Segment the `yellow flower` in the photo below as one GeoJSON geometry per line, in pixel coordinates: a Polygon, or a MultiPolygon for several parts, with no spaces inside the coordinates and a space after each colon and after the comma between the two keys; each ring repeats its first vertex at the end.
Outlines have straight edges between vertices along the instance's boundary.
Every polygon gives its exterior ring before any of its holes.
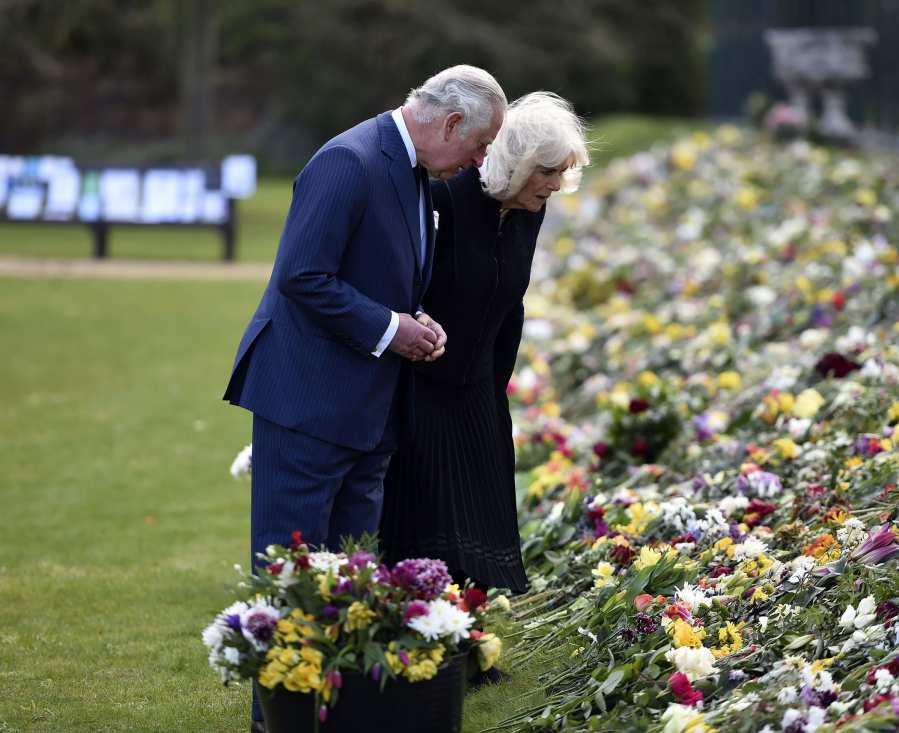
{"type": "Polygon", "coordinates": [[[877,194],[872,190],[867,188],[857,189],[855,196],[855,200],[859,205],[867,207],[874,207],[877,203],[877,194]]]}
{"type": "Polygon", "coordinates": [[[375,612],[369,609],[360,602],[355,600],[350,606],[347,613],[347,619],[345,625],[345,631],[350,632],[357,630],[362,630],[368,627],[376,616],[375,612]]]}
{"type": "Polygon", "coordinates": [[[737,626],[728,620],[725,627],[720,628],[718,634],[721,646],[711,649],[714,656],[718,658],[732,654],[740,650],[743,646],[743,640],[739,630],[746,624],[742,622],[737,626]]]}
{"type": "Polygon", "coordinates": [[[502,650],[502,642],[495,634],[489,633],[485,633],[479,640],[478,648],[479,664],[482,671],[486,671],[494,666],[499,658],[502,650]]]}
{"type": "Polygon", "coordinates": [[[718,384],[722,389],[735,390],[740,389],[742,383],[741,376],[735,371],[725,371],[718,376],[718,384]]]}
{"type": "Polygon", "coordinates": [[[569,237],[560,237],[555,243],[554,248],[554,253],[558,256],[563,257],[573,253],[575,246],[574,241],[569,237]]]}
{"type": "Polygon", "coordinates": [[[702,641],[705,637],[705,629],[701,628],[694,629],[693,627],[681,618],[677,618],[668,630],[672,637],[672,641],[675,647],[685,647],[698,648],[702,646],[702,641]]]}
{"type": "Polygon", "coordinates": [[[289,690],[306,693],[319,690],[323,687],[323,682],[320,674],[321,670],[318,666],[305,663],[301,663],[292,668],[284,677],[283,682],[285,688],[289,690]]]}
{"type": "Polygon", "coordinates": [[[647,546],[641,548],[639,556],[634,565],[637,571],[643,570],[645,568],[655,566],[660,561],[662,556],[660,552],[658,552],[647,546]]]}
{"type": "Polygon", "coordinates": [[[809,388],[799,394],[794,403],[791,410],[794,415],[800,418],[810,419],[815,416],[825,401],[822,395],[814,389],[809,388]]]}
{"type": "Polygon", "coordinates": [[[732,339],[730,326],[725,322],[714,322],[707,328],[705,333],[708,339],[713,345],[722,346],[728,345],[732,339]]]}
{"type": "Polygon", "coordinates": [[[258,678],[259,684],[269,689],[276,687],[284,678],[284,674],[287,668],[282,664],[276,661],[271,661],[260,672],[258,678]]]}
{"type": "Polygon", "coordinates": [[[326,573],[318,576],[318,580],[319,594],[323,600],[327,601],[331,599],[330,584],[330,573],[326,573]]]}
{"type": "Polygon", "coordinates": [[[643,371],[638,376],[637,380],[640,385],[646,387],[651,387],[660,383],[659,377],[653,371],[643,371]]]}
{"type": "Polygon", "coordinates": [[[892,423],[899,421],[899,401],[892,404],[889,408],[887,414],[887,422],[892,423]]]}
{"type": "Polygon", "coordinates": [[[753,593],[749,600],[750,604],[754,604],[758,602],[762,602],[768,600],[769,598],[768,594],[764,592],[761,588],[756,588],[753,593]]]}
{"type": "Polygon", "coordinates": [[[756,208],[759,202],[759,195],[757,191],[750,187],[742,187],[737,192],[735,196],[735,202],[738,207],[744,210],[748,211],[756,208]]]}
{"type": "Polygon", "coordinates": [[[772,442],[780,453],[781,457],[787,460],[791,460],[795,458],[799,455],[799,448],[795,442],[788,438],[781,438],[772,442]]]}
{"type": "Polygon", "coordinates": [[[671,153],[672,162],[680,169],[690,171],[695,167],[697,154],[696,147],[691,143],[684,141],[673,146],[671,153]]]}
{"type": "Polygon", "coordinates": [[[541,409],[544,414],[550,417],[556,418],[560,416],[561,412],[559,405],[555,402],[550,401],[546,403],[541,409]]]}
{"type": "Polygon", "coordinates": [[[614,582],[614,567],[609,563],[605,561],[598,563],[597,567],[592,570],[592,575],[596,578],[595,583],[595,588],[602,588],[611,583],[614,582]]]}

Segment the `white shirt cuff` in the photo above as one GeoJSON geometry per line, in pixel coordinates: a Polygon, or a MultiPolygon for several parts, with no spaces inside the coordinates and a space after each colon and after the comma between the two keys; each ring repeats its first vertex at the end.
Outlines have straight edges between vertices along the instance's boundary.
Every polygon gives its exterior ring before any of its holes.
{"type": "Polygon", "coordinates": [[[390,323],[387,328],[382,337],[376,346],[375,350],[371,352],[373,356],[380,357],[392,341],[398,329],[399,323],[399,315],[395,312],[391,311],[391,318],[390,323]]]}

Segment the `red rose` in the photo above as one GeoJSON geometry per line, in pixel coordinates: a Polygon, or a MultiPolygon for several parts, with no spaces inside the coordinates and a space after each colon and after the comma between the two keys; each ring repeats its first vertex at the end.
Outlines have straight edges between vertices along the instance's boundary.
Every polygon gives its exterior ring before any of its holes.
{"type": "Polygon", "coordinates": [[[639,414],[649,409],[651,405],[647,400],[640,398],[635,398],[630,400],[628,411],[632,414],[639,414]]]}
{"type": "Polygon", "coordinates": [[[633,442],[631,450],[632,455],[642,457],[648,454],[649,450],[649,444],[647,440],[641,437],[637,437],[633,442]]]}
{"type": "Polygon", "coordinates": [[[465,589],[462,594],[463,603],[466,611],[472,611],[483,605],[487,599],[486,594],[478,588],[473,587],[465,589]]]}
{"type": "Polygon", "coordinates": [[[593,445],[592,451],[597,457],[601,459],[605,457],[608,453],[610,449],[610,444],[600,441],[593,445]]]}
{"type": "Polygon", "coordinates": [[[679,672],[671,674],[668,681],[674,697],[681,704],[693,706],[704,700],[704,693],[693,688],[686,674],[679,672]]]}

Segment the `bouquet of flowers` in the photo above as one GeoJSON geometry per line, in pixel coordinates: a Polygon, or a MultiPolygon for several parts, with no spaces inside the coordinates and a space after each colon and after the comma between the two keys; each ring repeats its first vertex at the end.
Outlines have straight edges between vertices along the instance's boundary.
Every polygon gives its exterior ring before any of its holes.
{"type": "Polygon", "coordinates": [[[413,683],[434,678],[443,662],[453,655],[475,649],[480,668],[487,671],[499,657],[502,642],[493,634],[482,631],[488,606],[486,595],[477,588],[460,589],[453,584],[442,560],[408,559],[388,568],[368,549],[374,545],[369,537],[346,545],[343,553],[315,552],[303,541],[300,532],[294,532],[291,547],[272,545],[260,556],[256,572],[244,585],[247,597],[223,610],[203,632],[203,640],[209,651],[209,663],[225,683],[252,678],[263,688],[314,694],[320,721],[327,719],[328,708],[337,704],[345,673],[367,675],[382,687],[398,677],[413,683]]]}

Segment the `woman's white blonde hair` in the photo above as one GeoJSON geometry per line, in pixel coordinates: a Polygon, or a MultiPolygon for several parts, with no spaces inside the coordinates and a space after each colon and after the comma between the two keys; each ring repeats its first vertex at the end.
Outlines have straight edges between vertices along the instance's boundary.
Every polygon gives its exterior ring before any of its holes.
{"type": "Polygon", "coordinates": [[[583,121],[574,113],[572,105],[566,100],[551,92],[537,91],[519,98],[509,106],[504,122],[489,150],[480,172],[482,184],[486,193],[496,199],[507,200],[519,192],[538,167],[555,168],[567,162],[571,165],[561,176],[561,192],[566,193],[576,191],[580,183],[583,167],[590,163],[583,121]]]}

